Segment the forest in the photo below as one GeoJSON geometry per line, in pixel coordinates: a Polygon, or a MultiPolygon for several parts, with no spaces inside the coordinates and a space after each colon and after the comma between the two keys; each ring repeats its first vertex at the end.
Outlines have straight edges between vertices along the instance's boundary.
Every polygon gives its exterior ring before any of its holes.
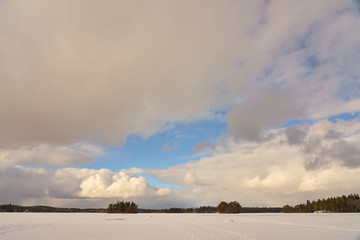
{"type": "Polygon", "coordinates": [[[360,212],[360,199],[359,194],[351,194],[347,196],[343,195],[338,197],[333,197],[325,199],[319,199],[316,201],[312,201],[308,200],[304,203],[293,206],[285,205],[283,208],[283,212],[288,213],[301,213],[324,212],[360,212]]]}

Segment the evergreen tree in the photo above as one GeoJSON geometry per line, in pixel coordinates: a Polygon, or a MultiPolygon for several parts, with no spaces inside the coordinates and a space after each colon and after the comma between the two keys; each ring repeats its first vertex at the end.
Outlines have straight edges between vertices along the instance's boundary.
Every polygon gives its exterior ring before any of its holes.
{"type": "Polygon", "coordinates": [[[218,212],[221,213],[240,213],[241,211],[241,205],[236,201],[234,201],[229,203],[222,201],[218,206],[218,212]]]}

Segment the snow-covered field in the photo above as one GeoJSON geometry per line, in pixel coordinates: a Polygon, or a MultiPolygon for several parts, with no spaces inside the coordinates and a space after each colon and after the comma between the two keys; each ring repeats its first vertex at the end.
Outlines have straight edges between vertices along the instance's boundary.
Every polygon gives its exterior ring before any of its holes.
{"type": "Polygon", "coordinates": [[[43,239],[60,240],[89,240],[94,239],[99,240],[122,239],[162,239],[166,240],[203,239],[209,240],[216,239],[273,239],[280,240],[313,239],[340,240],[349,239],[360,240],[360,214],[243,214],[229,215],[207,214],[117,214],[83,213],[0,213],[0,239],[13,240],[39,240],[43,239]]]}

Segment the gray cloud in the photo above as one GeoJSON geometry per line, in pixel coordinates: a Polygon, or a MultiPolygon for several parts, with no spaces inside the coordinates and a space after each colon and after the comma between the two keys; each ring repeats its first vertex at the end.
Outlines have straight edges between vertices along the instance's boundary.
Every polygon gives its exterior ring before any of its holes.
{"type": "Polygon", "coordinates": [[[307,134],[306,129],[305,127],[304,127],[296,125],[286,128],[285,133],[287,137],[288,141],[290,145],[295,145],[303,143],[304,140],[307,134]]]}
{"type": "Polygon", "coordinates": [[[0,1],[0,29],[0,74],[1,82],[0,97],[0,110],[2,114],[0,125],[0,146],[8,147],[25,145],[54,144],[72,144],[86,140],[111,145],[121,145],[129,134],[136,134],[146,137],[156,132],[167,122],[186,121],[208,118],[212,110],[220,108],[231,100],[233,94],[227,90],[228,84],[222,79],[231,72],[238,71],[236,66],[244,37],[239,31],[247,25],[256,21],[256,16],[248,13],[257,8],[257,3],[228,2],[224,4],[216,1],[208,1],[205,5],[199,2],[187,1],[163,1],[135,3],[131,1],[108,1],[102,4],[95,1],[53,1],[51,4],[47,1],[40,0],[35,2],[7,1],[0,1]],[[248,17],[246,24],[241,21],[245,13],[248,17]],[[222,95],[225,90],[228,94],[222,95]]]}
{"type": "Polygon", "coordinates": [[[313,131],[310,126],[306,128],[297,126],[292,126],[286,129],[285,133],[288,139],[290,145],[296,144],[306,156],[305,167],[308,170],[315,170],[321,168],[326,168],[335,163],[350,168],[356,168],[360,166],[359,153],[360,155],[360,146],[355,142],[347,141],[342,128],[337,129],[333,127],[337,126],[326,121],[324,121],[318,124],[319,132],[313,131]]]}
{"type": "Polygon", "coordinates": [[[69,166],[93,163],[95,158],[104,154],[103,149],[100,147],[95,146],[91,144],[77,144],[70,146],[52,146],[43,144],[43,145],[32,147],[28,147],[24,146],[18,149],[14,150],[4,149],[0,149],[0,162],[2,167],[4,167],[19,164],[37,165],[64,166],[69,166]]]}
{"type": "Polygon", "coordinates": [[[228,124],[228,133],[236,138],[242,139],[255,140],[259,139],[261,131],[266,127],[275,127],[286,123],[287,119],[291,119],[303,115],[303,105],[296,103],[301,96],[300,91],[286,89],[280,90],[266,85],[264,86],[259,86],[253,90],[253,93],[245,100],[233,108],[226,117],[228,124]]]}
{"type": "Polygon", "coordinates": [[[338,139],[344,135],[340,132],[338,132],[332,129],[330,129],[325,136],[325,138],[330,139],[338,139]]]}
{"type": "Polygon", "coordinates": [[[319,2],[315,4],[308,2],[288,3],[287,14],[283,13],[278,1],[272,1],[267,11],[267,21],[257,35],[264,37],[268,40],[268,44],[272,43],[272,53],[263,58],[262,72],[258,73],[256,82],[245,91],[241,92],[240,99],[227,116],[227,120],[229,124],[228,132],[236,138],[244,140],[257,140],[262,130],[279,126],[294,118],[300,118],[327,117],[333,114],[348,112],[359,111],[358,102],[360,90],[358,84],[360,72],[355,63],[359,61],[358,46],[360,39],[358,13],[348,6],[344,5],[337,5],[335,1],[329,1],[323,4],[319,2]],[[307,17],[297,18],[299,12],[307,17]],[[302,12],[303,10],[312,8],[312,11],[302,12]],[[287,23],[283,22],[285,15],[287,23]],[[281,37],[286,35],[286,39],[281,37]]]}
{"type": "Polygon", "coordinates": [[[23,200],[28,198],[32,198],[45,197],[50,173],[41,169],[27,169],[19,167],[9,167],[5,169],[0,168],[0,181],[1,203],[19,203],[23,200]]]}
{"type": "Polygon", "coordinates": [[[345,141],[341,140],[332,144],[330,148],[327,152],[328,156],[336,159],[341,162],[344,166],[351,168],[355,168],[360,166],[360,148],[359,144],[349,143],[345,141]]]}
{"type": "Polygon", "coordinates": [[[208,141],[202,141],[204,142],[200,142],[193,146],[192,149],[193,152],[211,152],[215,150],[216,149],[216,145],[212,143],[211,143],[208,141]]]}
{"type": "MultiPolygon", "coordinates": [[[[350,9],[355,3],[323,0],[315,4],[305,1],[286,3],[271,0],[265,7],[262,1],[231,1],[225,2],[207,1],[205,5],[199,2],[179,1],[150,3],[144,0],[139,5],[130,1],[109,1],[105,4],[94,1],[51,1],[40,0],[33,3],[16,1],[1,1],[0,66],[1,90],[0,110],[2,114],[0,125],[0,146],[8,148],[45,144],[68,145],[83,141],[100,142],[106,145],[122,145],[128,135],[135,134],[147,137],[159,131],[164,124],[171,122],[188,122],[211,117],[212,111],[234,106],[226,118],[229,124],[229,133],[238,138],[256,139],[262,129],[280,125],[292,118],[318,114],[318,109],[327,109],[329,102],[343,103],[346,93],[337,91],[351,82],[352,76],[360,76],[357,65],[358,55],[354,54],[359,39],[357,18],[350,9]],[[314,69],[305,62],[314,55],[322,64],[314,69]],[[298,17],[300,10],[303,17],[298,17]]],[[[353,88],[350,98],[354,101],[359,92],[357,88],[353,88]]]]}

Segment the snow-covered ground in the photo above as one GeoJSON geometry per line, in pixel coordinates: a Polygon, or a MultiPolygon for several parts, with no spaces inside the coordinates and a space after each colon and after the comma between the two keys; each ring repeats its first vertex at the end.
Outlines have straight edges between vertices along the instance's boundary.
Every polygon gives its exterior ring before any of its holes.
{"type": "Polygon", "coordinates": [[[217,239],[273,239],[280,240],[313,239],[340,240],[349,239],[360,240],[360,214],[243,214],[229,215],[207,214],[117,214],[83,213],[0,213],[0,239],[13,240],[40,240],[45,239],[58,240],[83,240],[138,239],[172,240],[197,239],[204,239],[208,240],[217,239]]]}

